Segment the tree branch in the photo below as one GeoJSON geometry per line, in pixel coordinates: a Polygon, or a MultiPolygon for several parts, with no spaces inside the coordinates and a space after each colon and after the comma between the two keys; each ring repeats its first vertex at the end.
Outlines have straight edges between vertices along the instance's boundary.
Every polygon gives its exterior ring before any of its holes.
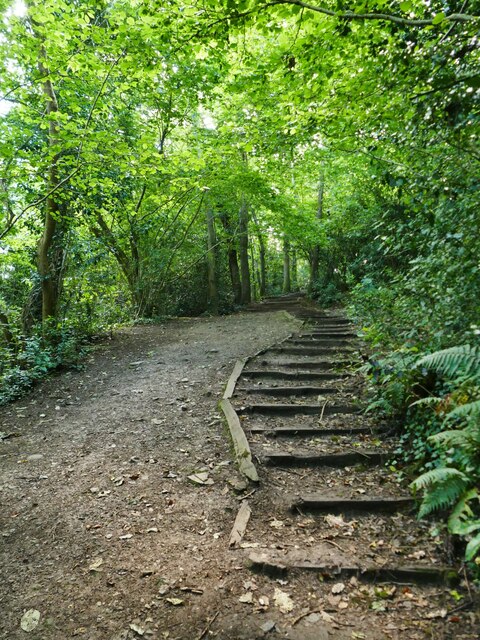
{"type": "MultiPolygon", "coordinates": [[[[351,11],[335,11],[307,3],[302,0],[274,0],[265,4],[264,7],[286,4],[293,5],[319,13],[332,17],[348,20],[383,20],[406,26],[428,26],[434,24],[434,18],[428,19],[412,19],[394,15],[381,13],[358,13],[351,11]]],[[[444,21],[453,22],[467,22],[479,19],[480,16],[460,13],[445,15],[444,21]]]]}

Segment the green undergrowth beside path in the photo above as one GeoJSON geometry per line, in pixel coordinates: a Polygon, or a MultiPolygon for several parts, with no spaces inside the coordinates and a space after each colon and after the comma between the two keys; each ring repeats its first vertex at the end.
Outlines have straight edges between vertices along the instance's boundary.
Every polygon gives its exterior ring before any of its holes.
{"type": "Polygon", "coordinates": [[[443,521],[451,534],[461,540],[464,548],[465,560],[476,576],[480,576],[480,328],[471,318],[458,317],[456,331],[432,319],[417,325],[420,314],[413,298],[407,300],[393,285],[390,289],[377,288],[369,281],[358,286],[352,294],[350,312],[359,324],[371,351],[369,362],[362,367],[372,384],[373,399],[368,409],[395,419],[401,425],[399,443],[391,463],[393,468],[410,479],[412,492],[420,499],[419,518],[434,514],[443,521]],[[410,313],[408,303],[413,306],[410,313]]]}

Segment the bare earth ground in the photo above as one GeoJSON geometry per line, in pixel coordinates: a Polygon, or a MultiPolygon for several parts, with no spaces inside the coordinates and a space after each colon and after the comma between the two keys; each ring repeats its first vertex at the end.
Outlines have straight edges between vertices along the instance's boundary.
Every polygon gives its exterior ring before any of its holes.
{"type": "MultiPolygon", "coordinates": [[[[309,574],[291,582],[252,575],[245,566],[246,549],[228,550],[228,539],[240,502],[229,481],[236,476],[229,441],[216,407],[235,361],[282,339],[297,329],[300,323],[282,312],[263,314],[243,314],[211,319],[179,319],[160,325],[123,330],[91,356],[84,371],[63,373],[38,386],[30,395],[0,411],[0,431],[15,434],[0,445],[1,532],[0,639],[61,640],[74,637],[89,640],[132,640],[139,637],[174,640],[285,638],[301,640],[321,640],[325,638],[475,638],[475,615],[469,612],[419,635],[410,630],[411,608],[424,607],[426,620],[433,621],[437,612],[411,588],[404,589],[395,619],[388,618],[388,606],[371,611],[363,600],[355,610],[353,594],[368,602],[370,586],[363,592],[351,581],[339,596],[331,595],[335,616],[303,613],[319,611],[319,579],[309,574]],[[39,625],[28,634],[19,627],[23,613],[32,608],[41,612],[39,625]],[[294,609],[286,614],[274,601],[275,589],[290,593],[294,609]],[[187,476],[208,470],[208,485],[195,485],[187,476]],[[341,620],[350,591],[355,614],[341,620]],[[397,624],[404,615],[406,625],[397,624]]],[[[249,541],[266,526],[271,531],[268,495],[259,490],[253,499],[249,541]]]]}

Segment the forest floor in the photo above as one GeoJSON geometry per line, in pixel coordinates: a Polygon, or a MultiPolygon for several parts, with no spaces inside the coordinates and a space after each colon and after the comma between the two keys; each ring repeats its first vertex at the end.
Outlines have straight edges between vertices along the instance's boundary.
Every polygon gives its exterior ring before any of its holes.
{"type": "MultiPolygon", "coordinates": [[[[235,361],[286,337],[299,328],[300,322],[282,311],[263,314],[242,313],[220,318],[176,319],[160,325],[126,328],[91,352],[84,370],[59,373],[36,387],[28,396],[0,410],[0,431],[9,435],[0,446],[1,532],[0,639],[61,640],[74,637],[87,640],[132,640],[139,637],[174,640],[252,640],[266,637],[311,640],[358,638],[474,638],[475,615],[471,613],[433,629],[419,626],[418,633],[392,623],[385,608],[355,612],[353,622],[342,623],[346,600],[333,594],[330,599],[336,615],[319,615],[314,604],[319,581],[310,575],[293,583],[252,574],[246,566],[247,549],[229,550],[229,537],[240,503],[238,480],[226,431],[217,406],[235,361]],[[21,629],[22,615],[31,608],[40,612],[40,623],[29,633],[21,629]],[[289,591],[289,607],[275,600],[274,592],[289,591]],[[197,484],[188,477],[202,471],[205,484],[197,484]]],[[[407,589],[401,599],[410,603],[398,613],[408,621],[414,617],[410,609],[420,607],[425,621],[445,616],[435,602],[421,601],[414,590],[407,589]]],[[[262,487],[253,498],[252,530],[274,526],[254,506],[269,508],[262,487]]]]}

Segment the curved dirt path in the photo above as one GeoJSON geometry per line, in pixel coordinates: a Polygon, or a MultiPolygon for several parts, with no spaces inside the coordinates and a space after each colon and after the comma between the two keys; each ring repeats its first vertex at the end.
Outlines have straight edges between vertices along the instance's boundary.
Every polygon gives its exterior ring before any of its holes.
{"type": "Polygon", "coordinates": [[[234,361],[289,335],[300,323],[281,311],[267,316],[243,313],[221,318],[180,319],[157,326],[144,326],[122,331],[91,355],[84,371],[63,373],[46,381],[21,400],[0,409],[0,431],[17,434],[0,444],[1,537],[0,638],[11,640],[26,638],[49,640],[76,637],[92,640],[115,640],[138,637],[192,639],[198,637],[232,591],[244,592],[235,559],[228,550],[228,539],[239,502],[227,480],[235,475],[229,441],[216,408],[234,361]],[[25,610],[40,610],[40,623],[30,634],[20,629],[20,621],[25,610]],[[187,476],[206,469],[213,484],[196,485],[187,476]]]}

